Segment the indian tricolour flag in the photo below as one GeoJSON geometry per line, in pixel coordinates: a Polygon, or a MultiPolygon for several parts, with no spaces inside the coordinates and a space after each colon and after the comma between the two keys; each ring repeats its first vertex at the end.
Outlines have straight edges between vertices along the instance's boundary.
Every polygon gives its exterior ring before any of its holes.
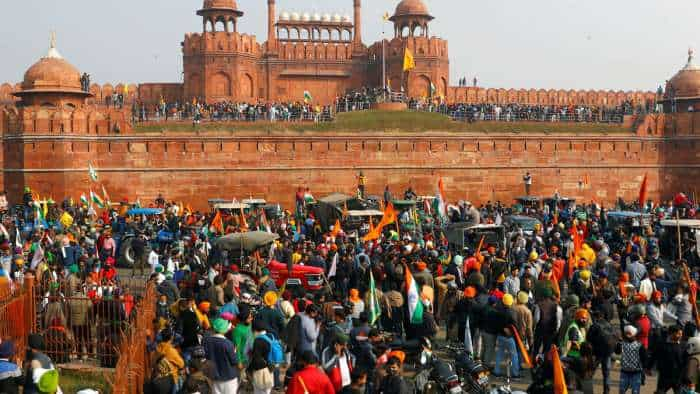
{"type": "Polygon", "coordinates": [[[407,300],[411,324],[422,324],[423,320],[423,304],[420,298],[420,293],[417,282],[414,279],[408,267],[404,265],[407,300]]]}
{"type": "Polygon", "coordinates": [[[104,208],[105,206],[103,199],[98,195],[91,190],[90,192],[90,196],[91,200],[96,206],[100,208],[104,208]]]}
{"type": "Polygon", "coordinates": [[[81,205],[89,206],[89,201],[87,196],[85,194],[81,194],[80,199],[81,205]]]}
{"type": "Polygon", "coordinates": [[[304,102],[307,103],[311,103],[313,100],[313,98],[310,92],[308,91],[304,91],[303,94],[304,102]]]}
{"type": "Polygon", "coordinates": [[[370,302],[369,309],[370,307],[369,313],[370,325],[374,325],[379,318],[381,311],[378,299],[377,297],[375,281],[373,275],[371,268],[370,270],[370,293],[369,304],[370,302]]]}

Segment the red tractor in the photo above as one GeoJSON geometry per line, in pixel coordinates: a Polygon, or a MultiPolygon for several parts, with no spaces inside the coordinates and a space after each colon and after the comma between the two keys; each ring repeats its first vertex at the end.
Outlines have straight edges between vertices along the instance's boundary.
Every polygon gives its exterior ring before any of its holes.
{"type": "Polygon", "coordinates": [[[310,291],[314,291],[323,288],[325,279],[323,269],[316,267],[295,264],[290,275],[286,265],[274,260],[267,265],[270,272],[270,276],[274,279],[277,287],[280,288],[284,286],[288,288],[296,286],[301,286],[310,291]]]}

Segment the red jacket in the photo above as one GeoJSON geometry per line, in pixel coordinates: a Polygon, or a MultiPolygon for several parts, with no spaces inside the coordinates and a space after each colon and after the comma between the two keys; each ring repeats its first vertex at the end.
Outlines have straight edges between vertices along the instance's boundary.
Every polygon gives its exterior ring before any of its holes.
{"type": "Polygon", "coordinates": [[[642,345],[643,345],[646,350],[649,346],[649,336],[651,328],[651,323],[649,318],[645,314],[637,320],[636,325],[638,329],[638,333],[637,338],[642,345]]]}
{"type": "Polygon", "coordinates": [[[307,366],[306,368],[294,374],[288,386],[286,393],[289,394],[335,394],[335,390],[328,376],[320,369],[316,366],[307,366]]]}

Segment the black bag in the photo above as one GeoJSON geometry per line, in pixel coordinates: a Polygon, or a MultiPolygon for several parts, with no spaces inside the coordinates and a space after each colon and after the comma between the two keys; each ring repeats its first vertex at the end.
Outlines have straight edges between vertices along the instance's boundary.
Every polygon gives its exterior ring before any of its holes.
{"type": "Polygon", "coordinates": [[[299,344],[300,337],[301,331],[301,317],[297,314],[291,318],[287,325],[286,329],[281,333],[280,338],[287,346],[289,351],[294,351],[299,344]]]}
{"type": "Polygon", "coordinates": [[[596,353],[607,356],[612,354],[620,340],[617,329],[616,331],[611,323],[605,320],[600,320],[595,323],[591,330],[592,338],[589,338],[596,353]]]}

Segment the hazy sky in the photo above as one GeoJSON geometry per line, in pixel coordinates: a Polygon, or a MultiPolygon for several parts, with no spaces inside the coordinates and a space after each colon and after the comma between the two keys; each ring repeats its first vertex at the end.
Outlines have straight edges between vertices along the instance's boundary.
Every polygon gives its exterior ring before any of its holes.
{"type": "MultiPolygon", "coordinates": [[[[430,26],[432,34],[449,40],[452,85],[460,76],[478,77],[480,85],[489,87],[654,90],[685,64],[687,47],[697,47],[700,57],[700,0],[425,0],[435,19],[430,26]]],[[[0,81],[19,81],[27,68],[47,51],[49,30],[56,29],[58,37],[58,47],[63,56],[82,71],[89,72],[96,82],[175,82],[181,80],[182,63],[180,48],[185,32],[200,32],[202,24],[195,11],[201,7],[202,0],[4,0],[0,17],[0,81]]],[[[382,31],[381,14],[394,9],[399,0],[363,0],[363,42],[368,45],[381,38],[382,31]]],[[[239,31],[253,33],[261,43],[266,37],[266,0],[238,0],[238,7],[246,13],[239,23],[239,31]]],[[[352,14],[352,0],[277,0],[278,10],[313,11],[352,14]]]]}

